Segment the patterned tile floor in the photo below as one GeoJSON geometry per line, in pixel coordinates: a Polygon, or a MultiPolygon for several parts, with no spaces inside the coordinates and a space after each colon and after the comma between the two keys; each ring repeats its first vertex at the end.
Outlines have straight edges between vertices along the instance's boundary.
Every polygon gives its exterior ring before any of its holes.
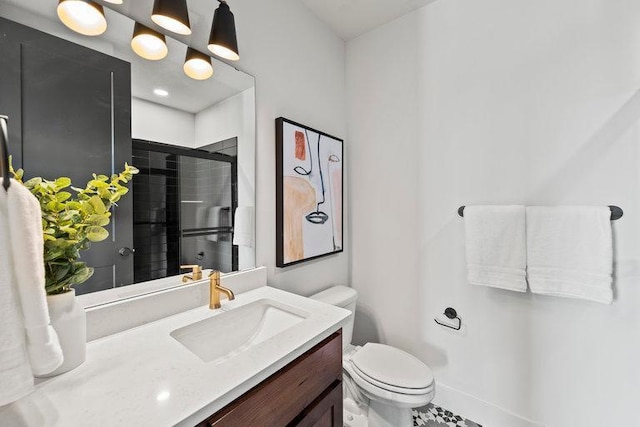
{"type": "Polygon", "coordinates": [[[435,427],[483,427],[476,423],[458,416],[447,410],[431,404],[420,408],[413,409],[414,426],[435,427]]]}

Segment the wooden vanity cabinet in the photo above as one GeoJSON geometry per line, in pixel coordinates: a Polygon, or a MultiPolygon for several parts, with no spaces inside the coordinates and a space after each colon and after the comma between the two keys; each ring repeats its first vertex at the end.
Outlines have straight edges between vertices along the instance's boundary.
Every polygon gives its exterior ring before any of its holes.
{"type": "Polygon", "coordinates": [[[329,337],[236,400],[201,423],[196,427],[339,427],[343,427],[342,406],[342,339],[340,330],[329,337]]]}

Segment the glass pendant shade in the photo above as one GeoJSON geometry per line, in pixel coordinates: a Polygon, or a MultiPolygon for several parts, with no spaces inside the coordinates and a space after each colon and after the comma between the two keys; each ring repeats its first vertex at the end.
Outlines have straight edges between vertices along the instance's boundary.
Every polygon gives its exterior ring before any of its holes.
{"type": "Polygon", "coordinates": [[[237,43],[234,16],[228,5],[225,1],[220,1],[220,5],[215,11],[208,45],[208,49],[216,55],[229,60],[235,61],[239,59],[239,55],[237,43]]]}
{"type": "Polygon", "coordinates": [[[107,28],[107,22],[104,13],[103,6],[88,0],[60,0],[56,11],[61,22],[69,28],[78,33],[89,36],[96,36],[104,33],[107,28]]]}
{"type": "Polygon", "coordinates": [[[190,35],[191,31],[189,17],[186,0],[155,0],[154,3],[152,15],[152,20],[158,25],[172,32],[183,35],[190,35]]]}
{"type": "Polygon", "coordinates": [[[136,21],[131,42],[132,50],[141,57],[148,60],[159,60],[164,58],[167,56],[168,50],[164,35],[137,22],[136,21]]]}
{"type": "Polygon", "coordinates": [[[209,78],[213,75],[213,68],[210,57],[194,49],[189,47],[187,51],[183,68],[186,75],[195,80],[205,80],[209,78]]]}

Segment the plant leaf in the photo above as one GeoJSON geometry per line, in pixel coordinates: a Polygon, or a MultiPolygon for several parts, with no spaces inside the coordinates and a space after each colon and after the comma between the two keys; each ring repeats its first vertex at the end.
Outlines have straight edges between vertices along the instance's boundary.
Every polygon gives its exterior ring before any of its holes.
{"type": "Polygon", "coordinates": [[[108,231],[104,228],[99,226],[89,226],[86,230],[86,236],[89,241],[94,242],[99,242],[105,240],[109,235],[108,231]]]}
{"type": "Polygon", "coordinates": [[[89,200],[89,202],[97,214],[104,214],[107,210],[105,205],[101,198],[97,196],[92,196],[89,200]]]}

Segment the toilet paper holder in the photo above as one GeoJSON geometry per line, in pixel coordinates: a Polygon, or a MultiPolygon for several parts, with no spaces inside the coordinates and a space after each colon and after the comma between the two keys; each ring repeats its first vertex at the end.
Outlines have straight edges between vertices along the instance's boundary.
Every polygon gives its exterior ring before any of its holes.
{"type": "Polygon", "coordinates": [[[434,318],[434,321],[438,324],[445,327],[455,330],[460,330],[461,328],[461,318],[457,316],[457,312],[454,308],[450,307],[447,307],[443,313],[447,318],[452,320],[457,319],[458,323],[457,327],[452,326],[441,322],[436,318],[434,318]]]}

